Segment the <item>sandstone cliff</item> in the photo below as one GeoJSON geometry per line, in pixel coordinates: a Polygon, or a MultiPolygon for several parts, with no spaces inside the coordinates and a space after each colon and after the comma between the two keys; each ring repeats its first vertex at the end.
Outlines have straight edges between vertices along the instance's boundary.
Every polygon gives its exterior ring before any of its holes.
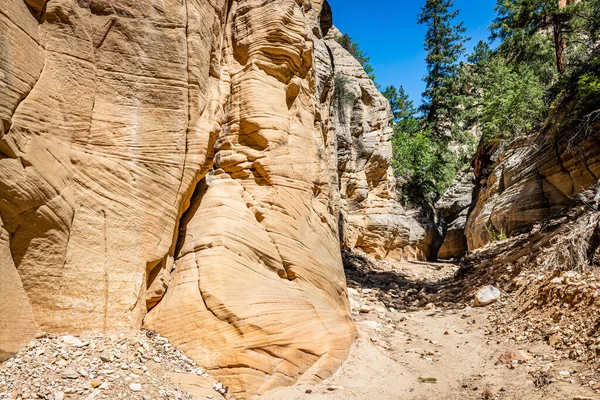
{"type": "Polygon", "coordinates": [[[477,194],[473,209],[468,219],[465,230],[469,250],[477,249],[492,241],[529,231],[534,224],[556,214],[568,205],[573,197],[594,185],[600,178],[600,126],[582,126],[573,133],[566,133],[550,121],[545,128],[533,136],[515,140],[501,149],[492,149],[488,146],[481,146],[475,161],[475,175],[478,185],[477,194]]]}
{"type": "Polygon", "coordinates": [[[441,233],[433,214],[421,209],[403,207],[397,188],[398,184],[392,169],[392,113],[388,102],[369,78],[357,60],[336,41],[339,31],[333,27],[327,36],[326,45],[330,52],[333,63],[334,96],[331,113],[330,135],[336,139],[336,145],[332,146],[337,164],[336,182],[339,186],[340,206],[340,232],[342,245],[349,248],[358,248],[380,259],[434,259],[441,242],[441,233]]]}
{"type": "Polygon", "coordinates": [[[325,35],[331,26],[331,10],[324,0],[283,0],[275,3],[257,0],[163,1],[133,2],[122,0],[0,0],[0,201],[0,358],[12,353],[39,331],[76,334],[84,331],[123,330],[144,327],[159,331],[242,396],[266,391],[276,386],[324,378],[333,373],[345,358],[354,337],[339,246],[357,246],[380,257],[426,258],[436,237],[427,216],[403,209],[396,201],[390,163],[390,108],[353,58],[325,35]],[[347,76],[353,101],[336,105],[336,76],[347,76]]]}
{"type": "Polygon", "coordinates": [[[460,171],[452,184],[437,203],[436,208],[443,216],[445,228],[445,233],[443,243],[438,253],[438,258],[445,259],[460,258],[468,251],[467,240],[465,234],[465,227],[471,208],[475,187],[473,182],[474,178],[472,169],[460,171]]]}

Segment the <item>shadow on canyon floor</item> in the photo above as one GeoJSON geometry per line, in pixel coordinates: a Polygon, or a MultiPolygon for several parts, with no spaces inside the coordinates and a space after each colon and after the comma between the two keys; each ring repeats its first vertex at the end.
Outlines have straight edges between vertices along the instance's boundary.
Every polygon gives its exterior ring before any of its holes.
{"type": "Polygon", "coordinates": [[[373,261],[360,253],[344,250],[343,255],[344,268],[348,286],[367,294],[371,294],[386,306],[410,311],[425,307],[463,308],[467,299],[476,288],[467,282],[455,278],[455,274],[458,269],[458,265],[451,262],[439,262],[433,263],[417,262],[390,263],[377,261],[373,261]]]}

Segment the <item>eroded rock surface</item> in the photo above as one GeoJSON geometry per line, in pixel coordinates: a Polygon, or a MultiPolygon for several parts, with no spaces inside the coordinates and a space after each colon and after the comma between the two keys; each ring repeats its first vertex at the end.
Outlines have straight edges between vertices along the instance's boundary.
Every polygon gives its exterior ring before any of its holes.
{"type": "Polygon", "coordinates": [[[464,232],[468,217],[473,201],[473,193],[475,189],[474,178],[472,168],[459,173],[452,184],[437,203],[436,207],[443,216],[446,230],[443,243],[438,254],[438,258],[445,259],[460,258],[468,251],[467,240],[464,232]]]}
{"type": "Polygon", "coordinates": [[[593,186],[600,179],[600,127],[596,126],[585,130],[576,135],[564,133],[550,125],[545,130],[534,136],[513,141],[504,149],[493,152],[489,161],[485,151],[481,151],[476,161],[475,175],[480,184],[474,209],[470,215],[465,229],[469,250],[477,249],[490,242],[520,233],[529,231],[534,224],[556,214],[569,204],[573,197],[593,186]]]}
{"type": "Polygon", "coordinates": [[[392,155],[392,113],[388,102],[369,78],[358,61],[335,40],[341,33],[334,27],[329,33],[326,43],[330,50],[333,63],[334,96],[332,107],[332,133],[336,139],[337,180],[340,194],[341,241],[347,248],[358,248],[380,259],[434,259],[441,242],[441,237],[433,213],[428,213],[421,209],[408,209],[403,206],[398,195],[398,184],[391,165],[392,155]]]}
{"type": "Polygon", "coordinates": [[[309,382],[330,376],[345,359],[355,334],[349,311],[339,243],[385,257],[426,258],[436,237],[426,216],[402,208],[396,201],[390,165],[390,108],[356,62],[335,41],[323,39],[331,27],[331,8],[321,0],[265,2],[260,0],[156,1],[53,0],[49,1],[0,0],[0,195],[0,356],[5,359],[39,331],[76,334],[88,331],[127,330],[146,326],[163,334],[242,397],[299,381],[309,382]],[[353,78],[354,104],[334,107],[337,74],[353,78]]]}

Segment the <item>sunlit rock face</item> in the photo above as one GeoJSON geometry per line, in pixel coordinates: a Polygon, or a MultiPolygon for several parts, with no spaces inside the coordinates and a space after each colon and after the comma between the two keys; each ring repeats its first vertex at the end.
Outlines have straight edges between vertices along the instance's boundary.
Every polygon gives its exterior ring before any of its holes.
{"type": "Polygon", "coordinates": [[[315,381],[331,375],[345,359],[356,332],[349,317],[340,246],[359,247],[382,258],[425,258],[435,237],[428,220],[417,211],[407,212],[396,201],[390,163],[389,107],[353,59],[332,40],[323,39],[331,25],[331,9],[321,1],[283,0],[275,2],[256,0],[162,1],[95,0],[0,0],[0,275],[0,358],[7,357],[38,332],[67,333],[145,328],[159,330],[242,398],[299,381],[315,381]],[[341,107],[334,104],[336,73],[356,77],[351,85],[359,100],[347,114],[349,123],[341,123],[341,107]]]}
{"type": "Polygon", "coordinates": [[[536,223],[556,214],[568,205],[573,197],[593,186],[600,178],[600,126],[596,124],[575,135],[560,131],[550,123],[545,130],[536,135],[513,141],[505,149],[496,151],[491,158],[482,151],[475,159],[475,175],[479,185],[476,195],[476,200],[465,229],[469,250],[477,249],[488,243],[529,230],[536,223]]]}
{"type": "Polygon", "coordinates": [[[221,133],[214,146],[214,166],[198,186],[179,228],[179,237],[174,255],[176,267],[165,297],[146,317],[145,326],[165,334],[203,365],[238,392],[261,394],[274,387],[324,378],[333,373],[345,358],[354,332],[349,316],[334,212],[335,187],[329,176],[324,139],[315,114],[318,103],[314,62],[314,35],[311,23],[319,9],[290,2],[243,1],[228,9],[222,75],[227,85],[221,133]]]}
{"type": "MultiPolygon", "coordinates": [[[[199,89],[208,90],[210,77],[194,80],[192,70],[207,69],[199,56],[196,65],[188,60],[186,41],[187,11],[177,2],[118,2],[54,0],[37,8],[18,0],[1,0],[0,114],[3,130],[0,145],[0,216],[2,220],[2,267],[19,273],[3,284],[1,296],[16,290],[19,294],[15,303],[4,306],[29,311],[15,322],[12,313],[2,310],[2,319],[17,328],[4,330],[2,334],[22,339],[37,328],[54,332],[128,328],[140,325],[145,314],[146,268],[168,254],[182,204],[199,172],[206,163],[208,143],[212,132],[205,129],[194,129],[190,109],[210,113],[210,105],[199,89]]],[[[207,60],[211,51],[202,49],[207,60]]]]}
{"type": "Polygon", "coordinates": [[[336,151],[337,174],[340,196],[340,227],[341,241],[347,247],[360,249],[380,259],[402,260],[434,259],[441,244],[441,233],[433,213],[420,209],[409,209],[403,206],[398,191],[398,182],[392,169],[392,114],[388,101],[369,78],[358,61],[334,39],[342,34],[333,27],[327,37],[326,44],[329,49],[333,66],[332,71],[334,89],[331,113],[331,134],[338,144],[331,147],[336,151]]]}

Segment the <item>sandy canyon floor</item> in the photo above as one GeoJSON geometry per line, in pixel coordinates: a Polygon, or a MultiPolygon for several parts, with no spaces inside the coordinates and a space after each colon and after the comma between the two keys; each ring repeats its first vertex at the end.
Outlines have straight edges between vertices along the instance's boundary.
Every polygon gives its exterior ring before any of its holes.
{"type": "Polygon", "coordinates": [[[298,386],[279,390],[262,398],[273,400],[312,399],[391,399],[494,399],[535,400],[539,399],[568,400],[599,399],[598,371],[584,363],[574,361],[543,342],[523,342],[517,329],[514,334],[501,332],[504,311],[512,299],[505,293],[499,302],[487,307],[474,308],[462,301],[450,302],[438,306],[433,298],[424,298],[423,287],[428,287],[428,293],[443,291],[452,284],[452,278],[457,268],[454,264],[407,263],[387,265],[379,270],[367,265],[356,267],[347,263],[347,274],[354,319],[360,333],[348,360],[333,377],[314,387],[298,386]],[[403,300],[390,295],[389,287],[414,293],[414,301],[402,305],[403,300]]]}
{"type": "MultiPolygon", "coordinates": [[[[450,263],[409,263],[397,264],[372,262],[358,255],[346,255],[345,262],[352,314],[358,328],[358,338],[346,363],[330,378],[315,386],[298,385],[279,389],[258,398],[272,400],[315,399],[368,399],[372,400],[415,399],[532,399],[573,400],[600,399],[600,375],[594,367],[571,359],[541,340],[528,340],[522,329],[512,328],[504,322],[512,300],[505,292],[498,302],[487,307],[473,308],[453,277],[458,267],[450,263]]],[[[223,398],[213,387],[214,381],[182,353],[170,346],[167,339],[148,332],[139,332],[134,335],[90,338],[42,337],[32,346],[0,365],[0,399],[44,398],[49,399],[190,399],[223,398]]]]}

